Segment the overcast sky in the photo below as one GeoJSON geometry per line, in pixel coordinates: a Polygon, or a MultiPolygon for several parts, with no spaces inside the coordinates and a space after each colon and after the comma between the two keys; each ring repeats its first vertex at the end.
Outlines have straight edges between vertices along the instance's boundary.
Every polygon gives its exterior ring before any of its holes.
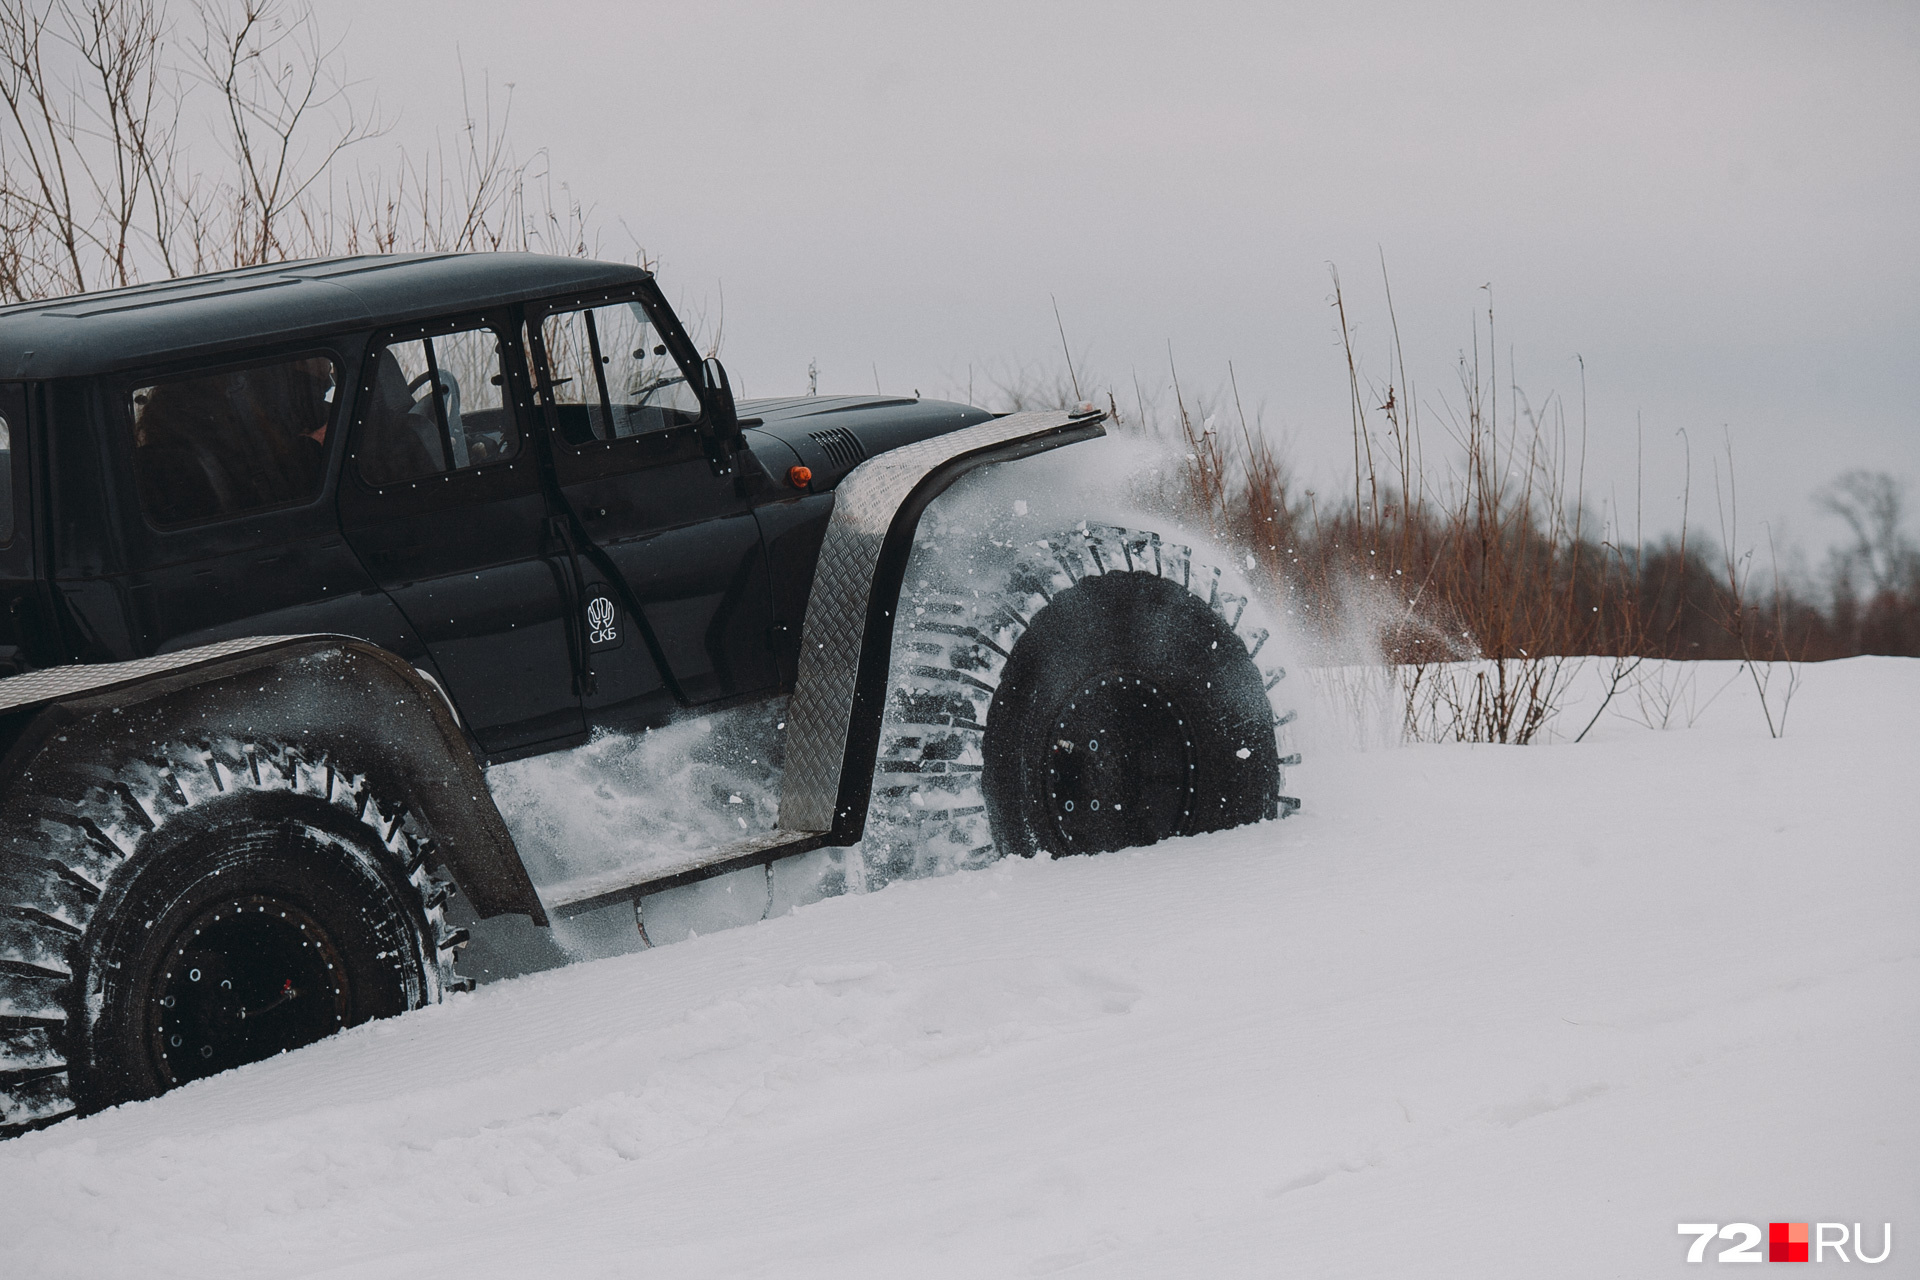
{"type": "Polygon", "coordinates": [[[823,390],[909,391],[985,395],[990,373],[1060,366],[1055,297],[1077,361],[1120,386],[1166,387],[1170,342],[1184,387],[1221,388],[1231,360],[1244,402],[1319,484],[1337,483],[1349,445],[1345,373],[1330,301],[1329,263],[1340,267],[1367,374],[1385,379],[1390,335],[1379,280],[1385,254],[1408,361],[1427,414],[1429,455],[1444,452],[1442,401],[1459,402],[1452,368],[1491,292],[1501,351],[1533,404],[1557,392],[1578,406],[1580,355],[1588,371],[1590,494],[1632,504],[1636,418],[1644,425],[1648,524],[1677,519],[1683,428],[1694,442],[1694,518],[1711,511],[1711,457],[1731,435],[1745,526],[1766,520],[1815,550],[1835,535],[1808,501],[1814,488],[1847,467],[1878,468],[1920,482],[1920,5],[1879,3],[1582,5],[950,4],[940,6],[348,0],[323,10],[351,66],[399,122],[383,148],[458,128],[460,74],[513,86],[513,137],[596,211],[609,257],[645,249],[684,308],[725,322],[723,357],[747,395],[803,391],[814,360],[823,390]]]}

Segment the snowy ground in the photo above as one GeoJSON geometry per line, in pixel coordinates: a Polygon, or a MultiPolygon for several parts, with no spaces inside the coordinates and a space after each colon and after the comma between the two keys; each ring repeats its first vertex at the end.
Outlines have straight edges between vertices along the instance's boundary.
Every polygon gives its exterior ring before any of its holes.
{"type": "Polygon", "coordinates": [[[1609,714],[1581,745],[1337,750],[1328,739],[1292,780],[1310,806],[1295,820],[1093,859],[1014,865],[819,902],[749,927],[518,979],[137,1105],[0,1144],[0,1273],[36,1276],[1317,1276],[1637,1276],[1690,1272],[1678,1222],[1836,1221],[1895,1224],[1887,1275],[1920,1275],[1920,820],[1920,662],[1864,659],[1808,669],[1783,740],[1769,740],[1750,690],[1737,682],[1702,712],[1716,669],[1666,733],[1609,714]]]}

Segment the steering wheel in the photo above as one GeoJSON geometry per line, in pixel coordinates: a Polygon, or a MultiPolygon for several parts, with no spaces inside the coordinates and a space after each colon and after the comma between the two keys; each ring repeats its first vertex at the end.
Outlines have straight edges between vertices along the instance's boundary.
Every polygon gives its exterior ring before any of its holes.
{"type": "MultiPolygon", "coordinates": [[[[442,367],[438,372],[440,384],[450,398],[449,415],[450,420],[458,416],[458,407],[460,400],[460,387],[454,375],[442,367]]],[[[415,395],[418,390],[434,378],[434,371],[428,371],[416,376],[407,386],[408,395],[415,395]]]]}
{"type": "MultiPolygon", "coordinates": [[[[455,375],[441,367],[438,371],[439,384],[447,396],[445,414],[453,455],[448,461],[453,468],[462,468],[471,464],[466,436],[461,423],[460,408],[461,402],[460,387],[455,375]]],[[[411,396],[434,378],[434,371],[429,371],[416,376],[408,385],[408,392],[411,396]]],[[[416,415],[428,417],[420,412],[427,402],[424,398],[415,402],[408,412],[410,416],[416,415]]]]}

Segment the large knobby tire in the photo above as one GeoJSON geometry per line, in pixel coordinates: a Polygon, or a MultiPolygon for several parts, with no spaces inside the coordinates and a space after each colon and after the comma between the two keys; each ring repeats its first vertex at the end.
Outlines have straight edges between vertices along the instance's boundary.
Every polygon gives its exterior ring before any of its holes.
{"type": "Polygon", "coordinates": [[[1278,733],[1294,716],[1273,702],[1283,676],[1251,600],[1222,571],[1153,533],[1093,525],[1015,551],[963,536],[916,559],[896,636],[888,723],[884,729],[863,868],[870,886],[904,876],[982,865],[1004,854],[1063,856],[1139,846],[1292,813],[1300,803],[1284,792],[1284,767],[1299,757],[1280,753],[1278,733]]]}
{"type": "Polygon", "coordinates": [[[448,887],[430,874],[433,852],[404,805],[376,797],[368,782],[317,754],[263,743],[167,748],[144,760],[100,769],[97,778],[36,779],[35,811],[10,832],[0,856],[0,1134],[137,1098],[313,1042],[341,1028],[432,1003],[466,984],[453,973],[453,952],[466,938],[443,918],[448,887]]]}

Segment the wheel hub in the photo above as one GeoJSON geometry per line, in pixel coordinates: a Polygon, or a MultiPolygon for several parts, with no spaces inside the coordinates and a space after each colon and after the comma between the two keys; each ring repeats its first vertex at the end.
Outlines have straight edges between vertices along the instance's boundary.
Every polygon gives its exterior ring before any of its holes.
{"type": "Polygon", "coordinates": [[[350,1009],[345,964],[333,939],[313,916],[293,904],[264,896],[252,895],[220,902],[205,909],[179,932],[166,954],[148,1011],[149,1036],[159,1073],[173,1086],[314,1042],[344,1026],[350,1009]]]}
{"type": "Polygon", "coordinates": [[[1183,709],[1153,681],[1143,676],[1119,674],[1088,680],[1055,715],[1046,760],[1047,809],[1062,853],[1091,853],[1147,844],[1187,831],[1192,810],[1196,755],[1192,728],[1183,709]]]}

